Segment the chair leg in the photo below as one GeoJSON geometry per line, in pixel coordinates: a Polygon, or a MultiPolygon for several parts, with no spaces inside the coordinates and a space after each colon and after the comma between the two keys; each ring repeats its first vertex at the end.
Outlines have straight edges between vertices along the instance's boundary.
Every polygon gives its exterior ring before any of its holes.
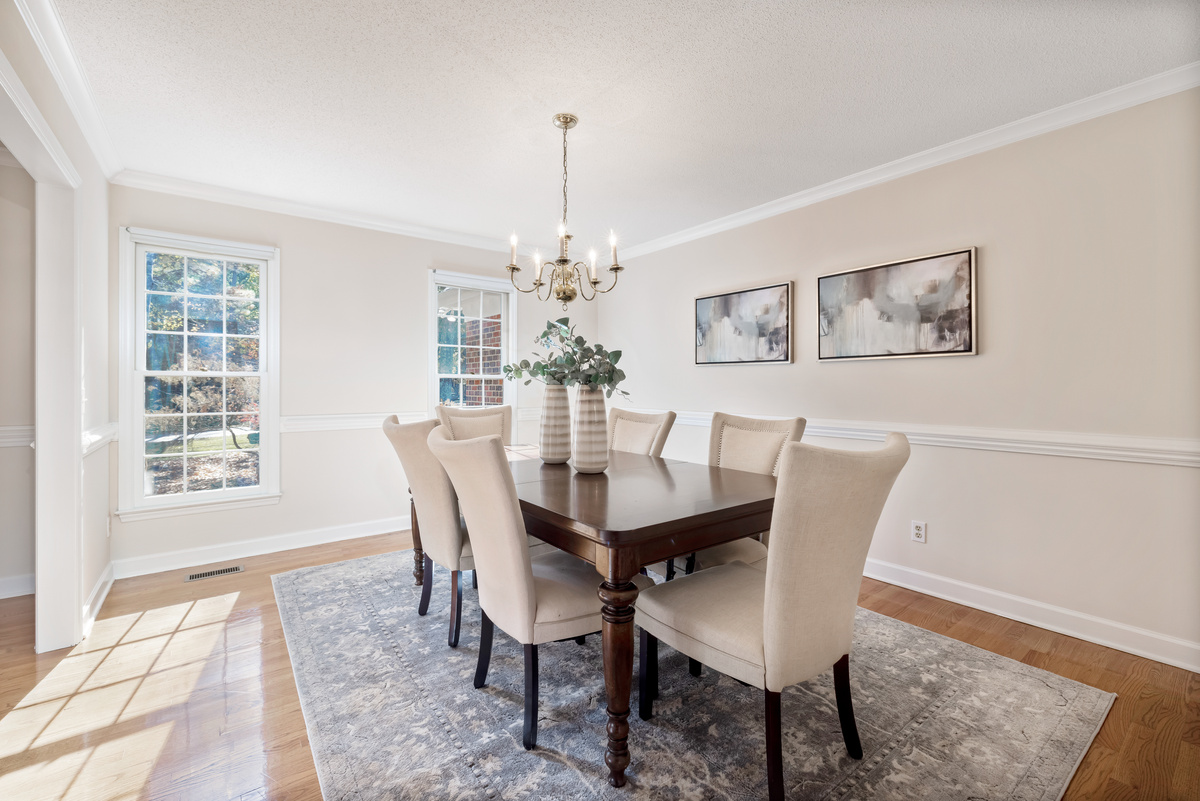
{"type": "Polygon", "coordinates": [[[448,642],[450,647],[457,647],[459,640],[462,604],[462,571],[451,571],[451,603],[448,642]]]}
{"type": "Polygon", "coordinates": [[[676,573],[675,568],[674,559],[672,558],[667,560],[667,567],[665,579],[666,581],[670,581],[674,578],[676,573]]]}
{"type": "Polygon", "coordinates": [[[485,685],[489,667],[493,640],[494,626],[487,614],[481,610],[481,617],[479,651],[476,674],[474,680],[474,686],[477,690],[485,685]]]}
{"type": "Polygon", "coordinates": [[[766,753],[769,801],[784,801],[785,796],[782,763],[781,694],[765,690],[766,753]]]}
{"type": "Polygon", "coordinates": [[[687,558],[685,565],[685,575],[691,575],[695,570],[696,558],[696,554],[692,553],[687,558]]]}
{"type": "Polygon", "coordinates": [[[586,645],[586,636],[580,636],[575,638],[574,637],[574,642],[579,645],[586,645]]]}
{"type": "Polygon", "coordinates": [[[640,635],[639,660],[639,717],[643,720],[650,720],[653,716],[653,702],[658,696],[658,674],[657,667],[658,663],[657,648],[658,640],[642,628],[640,635]]]}
{"type": "Polygon", "coordinates": [[[846,654],[834,664],[834,676],[835,692],[841,727],[848,754],[855,759],[862,759],[863,752],[857,728],[853,710],[849,677],[849,655],[846,654]]]}
{"type": "Polygon", "coordinates": [[[472,588],[478,590],[478,579],[477,570],[472,570],[472,588]]]}
{"type": "Polygon", "coordinates": [[[525,750],[531,750],[536,747],[537,735],[538,695],[538,662],[537,645],[527,643],[524,647],[525,677],[525,710],[523,740],[525,750]]]}
{"type": "Polygon", "coordinates": [[[424,558],[424,563],[421,595],[418,610],[419,616],[425,616],[428,610],[433,586],[433,576],[434,570],[432,558],[427,555],[424,558]]]}
{"type": "Polygon", "coordinates": [[[694,677],[700,677],[702,670],[702,663],[695,659],[689,657],[688,661],[689,665],[689,673],[694,677]]]}

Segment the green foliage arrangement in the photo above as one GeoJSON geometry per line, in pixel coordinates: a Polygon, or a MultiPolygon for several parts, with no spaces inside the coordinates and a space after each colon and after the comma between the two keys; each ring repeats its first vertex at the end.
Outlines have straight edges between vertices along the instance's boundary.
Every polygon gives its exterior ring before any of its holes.
{"type": "Polygon", "coordinates": [[[618,384],[626,378],[625,373],[616,366],[622,354],[620,350],[609,351],[599,344],[589,346],[583,336],[576,336],[568,318],[564,317],[552,322],[547,321],[546,328],[533,341],[550,352],[534,361],[524,360],[503,367],[503,375],[510,380],[524,379],[525,386],[536,380],[549,385],[586,386],[604,390],[610,399],[615,392],[627,398],[629,393],[618,388],[618,384]]]}

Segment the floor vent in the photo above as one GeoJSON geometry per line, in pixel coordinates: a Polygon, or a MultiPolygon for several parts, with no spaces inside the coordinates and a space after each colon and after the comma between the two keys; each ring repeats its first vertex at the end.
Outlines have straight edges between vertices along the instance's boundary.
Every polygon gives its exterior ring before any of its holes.
{"type": "Polygon", "coordinates": [[[185,581],[189,582],[219,576],[230,574],[243,572],[245,566],[240,565],[232,567],[228,567],[210,571],[188,575],[185,581]]]}

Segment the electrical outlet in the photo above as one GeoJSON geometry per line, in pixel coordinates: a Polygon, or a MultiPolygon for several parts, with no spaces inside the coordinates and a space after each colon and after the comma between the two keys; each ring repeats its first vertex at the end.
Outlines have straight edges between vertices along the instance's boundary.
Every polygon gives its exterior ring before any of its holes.
{"type": "Polygon", "coordinates": [[[910,537],[912,541],[924,544],[927,540],[927,527],[925,522],[915,521],[911,521],[911,528],[910,537]]]}

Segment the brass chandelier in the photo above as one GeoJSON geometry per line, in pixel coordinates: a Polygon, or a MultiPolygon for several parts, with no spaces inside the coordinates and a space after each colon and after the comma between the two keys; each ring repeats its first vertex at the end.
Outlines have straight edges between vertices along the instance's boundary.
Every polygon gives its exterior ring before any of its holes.
{"type": "Polygon", "coordinates": [[[518,285],[516,275],[522,269],[516,265],[518,240],[515,232],[510,240],[511,250],[510,263],[507,267],[513,286],[521,293],[535,293],[540,300],[548,300],[552,297],[561,303],[564,311],[577,296],[589,301],[615,288],[619,274],[624,268],[618,263],[615,234],[610,233],[609,243],[611,250],[612,264],[607,269],[612,275],[612,284],[606,289],[600,289],[601,280],[597,277],[596,254],[593,249],[589,254],[589,263],[579,262],[572,264],[569,255],[569,244],[572,236],[567,229],[567,131],[577,125],[578,117],[567,112],[554,115],[553,124],[563,131],[563,214],[558,229],[559,257],[552,261],[541,262],[540,254],[535,252],[534,257],[537,273],[531,288],[523,289],[518,285]],[[548,287],[543,298],[542,287],[548,287]]]}

